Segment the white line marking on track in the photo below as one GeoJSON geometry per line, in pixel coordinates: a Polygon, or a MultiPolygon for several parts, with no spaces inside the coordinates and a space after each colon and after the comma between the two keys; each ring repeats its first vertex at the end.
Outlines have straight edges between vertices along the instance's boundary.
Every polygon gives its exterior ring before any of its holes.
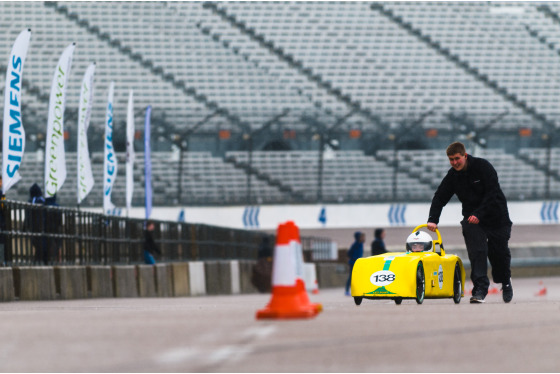
{"type": "MultiPolygon", "coordinates": [[[[198,364],[216,365],[226,362],[236,362],[241,360],[254,351],[254,342],[266,338],[278,330],[276,326],[260,326],[249,328],[236,335],[245,341],[237,344],[223,345],[211,349],[199,347],[195,348],[189,347],[179,347],[165,351],[155,356],[155,361],[163,365],[167,365],[180,364],[184,362],[191,361],[191,363],[198,362],[198,364]]],[[[220,334],[206,334],[199,338],[198,343],[208,343],[220,334]]]]}
{"type": "Polygon", "coordinates": [[[195,356],[200,352],[195,349],[187,347],[180,347],[182,348],[177,348],[164,352],[156,357],[156,361],[162,364],[175,364],[180,363],[186,361],[195,356]]]}
{"type": "Polygon", "coordinates": [[[277,330],[276,326],[269,325],[271,326],[257,327],[250,328],[244,331],[242,335],[244,337],[250,338],[254,337],[258,339],[262,339],[267,337],[272,334],[277,330]]]}

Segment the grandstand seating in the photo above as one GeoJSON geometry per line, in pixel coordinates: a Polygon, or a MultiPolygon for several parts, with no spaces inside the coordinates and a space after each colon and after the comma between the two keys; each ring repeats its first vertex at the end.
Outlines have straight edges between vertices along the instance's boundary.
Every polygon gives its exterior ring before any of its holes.
{"type": "MultiPolygon", "coordinates": [[[[558,52],[529,35],[528,27],[553,44],[560,38],[560,27],[539,10],[539,3],[514,3],[524,11],[520,17],[493,11],[508,3],[419,3],[380,2],[384,9],[429,37],[443,49],[467,62],[478,75],[470,75],[450,61],[365,2],[250,2],[145,2],[140,5],[127,2],[63,2],[59,3],[3,2],[0,51],[6,57],[17,32],[29,26],[33,31],[24,76],[36,90],[28,86],[24,97],[29,125],[41,126],[46,120],[47,100],[54,67],[60,53],[69,42],[77,42],[66,105],[75,112],[83,73],[90,61],[97,61],[94,111],[91,122],[101,129],[105,114],[106,90],[111,79],[116,82],[115,119],[125,119],[127,91],[134,88],[138,112],[150,104],[164,112],[167,120],[179,127],[192,125],[217,108],[225,110],[255,129],[286,108],[292,109],[284,122],[293,127],[307,126],[301,121],[302,114],[311,114],[327,124],[349,112],[352,103],[377,115],[386,123],[416,117],[433,107],[438,107],[438,114],[427,120],[425,127],[449,128],[446,112],[468,112],[479,125],[507,109],[511,114],[495,128],[539,127],[540,123],[476,77],[486,76],[537,113],[555,121],[559,119],[554,100],[560,89],[554,85],[558,52]],[[179,88],[182,82],[196,94],[197,100],[179,88]]],[[[344,126],[361,128],[376,125],[359,113],[344,126]]],[[[211,124],[235,129],[237,125],[218,115],[211,124]]],[[[552,12],[560,10],[558,4],[546,3],[552,12]]]]}
{"type": "MultiPolygon", "coordinates": [[[[89,134],[96,185],[102,185],[101,156],[108,83],[115,81],[115,136],[122,136],[129,89],[134,90],[136,112],[135,125],[141,132],[144,108],[148,105],[170,126],[162,137],[183,133],[214,112],[203,131],[226,129],[247,134],[289,108],[289,113],[277,124],[302,132],[315,129],[306,118],[312,118],[327,128],[351,112],[339,129],[359,129],[379,133],[436,108],[436,112],[424,120],[423,127],[452,130],[449,114],[465,114],[479,127],[506,110],[508,115],[491,128],[496,131],[526,128],[552,130],[560,118],[556,103],[560,90],[557,68],[560,51],[560,4],[552,2],[254,2],[11,2],[0,3],[0,55],[7,57],[14,39],[23,28],[32,28],[32,36],[23,76],[23,120],[29,140],[42,137],[45,132],[49,91],[56,63],[62,50],[71,42],[77,42],[67,93],[66,130],[76,135],[79,92],[82,76],[90,62],[97,61],[94,104],[89,134]]],[[[397,151],[374,150],[374,157],[357,150],[325,153],[321,195],[318,190],[319,157],[316,151],[253,152],[253,171],[247,167],[247,152],[229,151],[224,156],[203,152],[184,153],[181,202],[177,201],[179,160],[177,153],[154,152],[154,201],[155,205],[247,203],[247,176],[250,172],[252,203],[313,202],[319,197],[328,202],[386,201],[394,199],[405,201],[428,200],[449,166],[440,151],[397,151]]],[[[547,175],[541,149],[527,149],[516,155],[497,150],[480,152],[496,166],[505,194],[512,199],[542,198],[546,191],[547,175]]],[[[26,153],[22,171],[23,179],[11,193],[25,201],[30,183],[43,181],[41,152],[26,153]]],[[[75,158],[68,152],[68,178],[58,199],[65,205],[75,205],[75,158]]],[[[136,162],[134,205],[143,204],[143,163],[136,162]]],[[[557,149],[553,150],[553,174],[550,180],[551,198],[560,185],[557,149]]],[[[124,167],[114,187],[114,203],[124,206],[124,167]]],[[[101,193],[96,189],[83,205],[99,206],[101,193]]],[[[5,77],[5,66],[0,58],[0,78],[5,77]]],[[[118,154],[121,167],[125,156],[118,154]]]]}
{"type": "MultiPolygon", "coordinates": [[[[361,151],[326,151],[323,158],[322,201],[335,203],[350,202],[429,201],[438,185],[449,169],[449,164],[444,152],[431,150],[401,150],[396,153],[398,166],[393,151],[379,151],[374,157],[366,155],[361,151]],[[397,167],[397,187],[394,191],[393,182],[395,167],[397,167]]],[[[252,157],[252,166],[257,172],[251,176],[251,204],[268,204],[292,202],[316,202],[318,197],[319,156],[317,151],[254,151],[252,157]]],[[[227,152],[225,158],[212,156],[211,152],[187,152],[183,155],[181,204],[200,205],[243,204],[247,203],[247,175],[244,170],[248,160],[248,152],[227,152]]],[[[521,151],[519,157],[499,150],[478,150],[475,155],[488,159],[497,170],[501,187],[509,200],[541,199],[545,197],[546,181],[546,149],[527,148],[521,151]]],[[[152,184],[155,205],[169,206],[178,204],[179,153],[153,152],[152,184]]],[[[22,168],[22,180],[8,194],[9,199],[27,201],[29,188],[33,182],[43,187],[43,162],[40,153],[27,153],[22,168]]],[[[67,153],[67,179],[59,194],[59,204],[73,207],[76,203],[76,159],[74,153],[67,153]]],[[[103,153],[92,153],[92,166],[96,186],[81,205],[91,207],[102,205],[103,153]]],[[[133,206],[144,205],[144,174],[143,153],[138,153],[135,164],[133,206]]],[[[117,153],[119,169],[112,195],[113,202],[120,207],[125,206],[125,154],[117,153]]],[[[554,175],[550,179],[550,198],[560,198],[560,148],[553,148],[551,152],[551,169],[554,175]]]]}
{"type": "MultiPolygon", "coordinates": [[[[545,192],[545,173],[519,158],[499,150],[484,150],[477,151],[475,156],[482,157],[491,162],[498,174],[500,184],[507,199],[518,200],[542,198],[545,192]]],[[[418,179],[429,186],[429,190],[433,193],[449,169],[448,161],[445,152],[430,150],[424,151],[398,151],[399,169],[418,179]]],[[[391,152],[379,152],[378,156],[392,161],[394,158],[391,152]]]]}

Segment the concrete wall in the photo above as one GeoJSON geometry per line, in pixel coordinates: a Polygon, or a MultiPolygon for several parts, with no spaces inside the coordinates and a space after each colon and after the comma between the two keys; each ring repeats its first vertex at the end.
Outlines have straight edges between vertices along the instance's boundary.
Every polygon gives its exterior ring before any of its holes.
{"type": "MultiPolygon", "coordinates": [[[[223,261],[173,263],[169,264],[127,266],[47,267],[26,267],[0,268],[0,301],[25,300],[42,300],[111,297],[180,297],[206,295],[224,295],[253,293],[257,292],[251,281],[253,271],[256,261],[223,261]]],[[[512,247],[512,277],[540,277],[560,275],[560,248],[542,245],[531,247],[512,247]]],[[[348,267],[346,263],[332,261],[306,265],[311,271],[314,266],[319,288],[344,287],[348,278],[348,267]]],[[[467,257],[462,248],[447,249],[449,253],[454,253],[467,257]]],[[[310,271],[305,282],[310,282],[313,277],[310,271]]],[[[468,278],[471,273],[466,265],[468,278]]],[[[310,283],[308,290],[313,289],[310,283]]]]}
{"type": "Polygon", "coordinates": [[[88,297],[87,276],[86,268],[75,266],[56,266],[54,269],[56,291],[61,299],[80,299],[88,297]]]}
{"type": "Polygon", "coordinates": [[[344,263],[317,263],[316,266],[317,277],[319,289],[322,288],[345,287],[348,278],[349,270],[348,265],[344,263]]]}
{"type": "Polygon", "coordinates": [[[56,292],[54,271],[53,267],[40,266],[36,267],[14,267],[13,270],[15,296],[22,300],[52,300],[56,299],[56,292]]]}
{"type": "Polygon", "coordinates": [[[514,279],[518,277],[520,278],[537,277],[560,276],[560,266],[556,265],[557,266],[550,266],[528,267],[512,267],[512,278],[514,279]]]}
{"type": "Polygon", "coordinates": [[[205,269],[204,262],[198,261],[194,262],[189,262],[188,265],[189,282],[190,288],[190,296],[199,296],[206,295],[206,284],[205,269]]]}
{"type": "Polygon", "coordinates": [[[234,290],[238,289],[239,284],[232,284],[232,270],[235,271],[235,265],[231,265],[229,261],[210,261],[204,263],[205,267],[206,290],[208,295],[217,295],[232,294],[234,290]]]}
{"type": "Polygon", "coordinates": [[[112,272],[110,266],[87,266],[86,268],[88,292],[91,297],[96,298],[110,298],[114,296],[112,280],[112,272]]]}
{"type": "Polygon", "coordinates": [[[310,292],[317,291],[318,287],[318,281],[317,276],[316,265],[313,263],[304,263],[304,280],[306,288],[307,291],[310,292]]]}
{"type": "Polygon", "coordinates": [[[15,296],[13,276],[13,270],[10,268],[0,268],[0,301],[5,302],[14,300],[15,296]]]}
{"type": "Polygon", "coordinates": [[[181,297],[190,296],[189,278],[189,274],[188,272],[189,268],[188,263],[170,263],[171,269],[173,289],[173,296],[177,297],[181,297]]]}
{"type": "Polygon", "coordinates": [[[253,269],[257,262],[252,260],[239,260],[239,275],[240,289],[240,293],[244,294],[253,293],[258,293],[258,289],[254,286],[251,280],[252,279],[253,269]]]}
{"type": "Polygon", "coordinates": [[[137,271],[135,266],[129,265],[122,266],[112,266],[113,293],[115,297],[121,298],[122,297],[128,298],[135,297],[139,296],[136,278],[137,276],[137,271]]]}
{"type": "Polygon", "coordinates": [[[231,294],[239,294],[241,286],[240,285],[240,271],[239,262],[238,260],[234,260],[229,262],[230,270],[231,294]]]}
{"type": "Polygon", "coordinates": [[[141,297],[156,297],[157,295],[155,277],[155,269],[153,265],[137,265],[136,267],[138,295],[141,297]]]}
{"type": "Polygon", "coordinates": [[[173,297],[173,281],[171,268],[169,264],[154,264],[155,279],[156,291],[158,297],[173,297]]]}

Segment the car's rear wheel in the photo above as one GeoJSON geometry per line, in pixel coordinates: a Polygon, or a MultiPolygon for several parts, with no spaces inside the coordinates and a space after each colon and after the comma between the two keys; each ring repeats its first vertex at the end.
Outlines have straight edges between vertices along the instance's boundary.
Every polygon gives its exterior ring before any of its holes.
{"type": "Polygon", "coordinates": [[[400,305],[402,302],[402,298],[395,298],[394,301],[396,305],[400,305]]]}
{"type": "Polygon", "coordinates": [[[416,276],[416,301],[418,304],[422,304],[424,300],[425,294],[425,279],[423,266],[422,262],[419,262],[418,264],[416,276]]]}
{"type": "Polygon", "coordinates": [[[354,301],[357,306],[358,306],[362,303],[363,297],[354,297],[354,301]]]}
{"type": "Polygon", "coordinates": [[[462,295],[462,282],[461,273],[459,265],[459,263],[456,263],[454,275],[454,286],[453,300],[456,304],[460,303],[462,295]]]}

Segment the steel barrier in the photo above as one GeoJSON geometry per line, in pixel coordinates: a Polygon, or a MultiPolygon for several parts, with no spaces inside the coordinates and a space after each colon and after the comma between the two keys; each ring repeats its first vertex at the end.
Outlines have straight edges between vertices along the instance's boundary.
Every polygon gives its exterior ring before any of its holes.
{"type": "MultiPolygon", "coordinates": [[[[93,265],[138,264],[144,262],[144,228],[145,220],[104,215],[81,210],[4,200],[0,202],[0,262],[7,266],[52,265],[93,265]]],[[[210,226],[201,224],[151,220],[156,225],[152,235],[162,254],[156,257],[160,262],[230,259],[257,259],[258,249],[265,236],[269,237],[273,246],[275,236],[261,232],[210,226]]],[[[321,250],[330,250],[330,240],[321,238],[302,238],[304,253],[313,253],[313,259],[321,258],[321,250]]]]}

